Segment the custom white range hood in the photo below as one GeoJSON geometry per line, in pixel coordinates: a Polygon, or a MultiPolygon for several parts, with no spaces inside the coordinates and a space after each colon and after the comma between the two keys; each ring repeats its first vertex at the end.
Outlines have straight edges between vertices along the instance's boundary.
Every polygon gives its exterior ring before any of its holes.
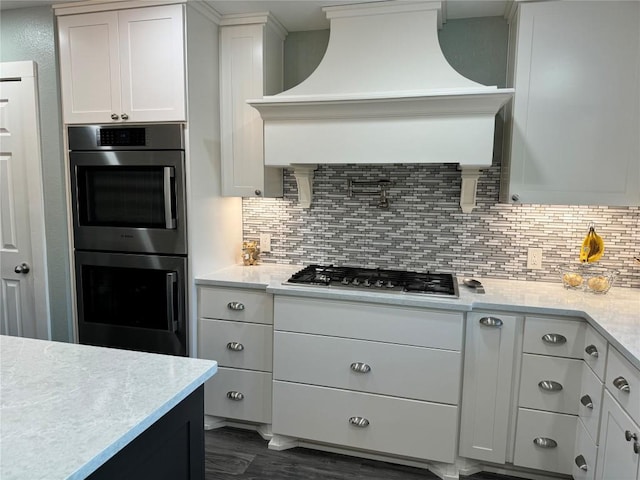
{"type": "Polygon", "coordinates": [[[309,206],[311,202],[313,171],[321,164],[457,163],[462,172],[461,208],[468,213],[475,205],[475,191],[480,170],[492,164],[495,114],[513,96],[513,90],[481,85],[460,75],[447,62],[440,48],[437,31],[441,24],[442,2],[408,1],[397,0],[324,8],[330,23],[330,40],[324,57],[317,69],[301,84],[280,94],[247,101],[260,112],[264,123],[264,145],[265,165],[294,168],[301,205],[309,206]]]}

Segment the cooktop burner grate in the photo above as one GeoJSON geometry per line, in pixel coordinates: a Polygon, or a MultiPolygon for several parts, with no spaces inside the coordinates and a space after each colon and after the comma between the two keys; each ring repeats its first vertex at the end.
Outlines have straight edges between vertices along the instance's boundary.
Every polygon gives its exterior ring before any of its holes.
{"type": "Polygon", "coordinates": [[[314,265],[309,265],[293,275],[286,283],[299,285],[328,286],[342,288],[368,289],[373,291],[414,293],[428,295],[450,297],[458,297],[457,281],[455,275],[448,273],[424,273],[408,271],[351,267],[346,266],[342,267],[314,265]]]}

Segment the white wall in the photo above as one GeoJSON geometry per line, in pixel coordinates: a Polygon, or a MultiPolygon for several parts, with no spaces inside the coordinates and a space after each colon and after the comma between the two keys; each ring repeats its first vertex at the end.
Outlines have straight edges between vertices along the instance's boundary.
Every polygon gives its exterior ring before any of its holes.
{"type": "Polygon", "coordinates": [[[38,68],[40,123],[42,150],[42,167],[44,179],[45,223],[47,247],[52,340],[70,341],[72,336],[71,296],[64,173],[63,168],[62,126],[55,42],[55,23],[52,9],[48,7],[34,7],[0,11],[0,62],[31,60],[36,61],[38,68]]]}

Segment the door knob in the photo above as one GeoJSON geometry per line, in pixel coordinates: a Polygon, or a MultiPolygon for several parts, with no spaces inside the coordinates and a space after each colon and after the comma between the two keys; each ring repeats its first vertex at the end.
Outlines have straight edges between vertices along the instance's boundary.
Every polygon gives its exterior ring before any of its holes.
{"type": "Polygon", "coordinates": [[[30,268],[28,264],[27,263],[23,263],[19,265],[18,265],[14,268],[14,272],[20,274],[27,274],[30,270],[30,268]]]}
{"type": "Polygon", "coordinates": [[[124,114],[121,114],[121,119],[124,120],[128,120],[129,118],[127,114],[126,113],[122,113],[124,114]]]}

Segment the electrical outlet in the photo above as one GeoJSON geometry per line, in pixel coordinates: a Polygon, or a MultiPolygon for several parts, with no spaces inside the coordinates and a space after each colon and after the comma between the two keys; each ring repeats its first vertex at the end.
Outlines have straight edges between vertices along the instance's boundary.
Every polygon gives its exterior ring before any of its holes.
{"type": "Polygon", "coordinates": [[[528,250],[527,269],[542,269],[542,248],[529,248],[528,250]]]}
{"type": "Polygon", "coordinates": [[[260,251],[263,252],[270,252],[271,250],[271,234],[267,233],[262,233],[258,236],[260,236],[260,251]]]}

